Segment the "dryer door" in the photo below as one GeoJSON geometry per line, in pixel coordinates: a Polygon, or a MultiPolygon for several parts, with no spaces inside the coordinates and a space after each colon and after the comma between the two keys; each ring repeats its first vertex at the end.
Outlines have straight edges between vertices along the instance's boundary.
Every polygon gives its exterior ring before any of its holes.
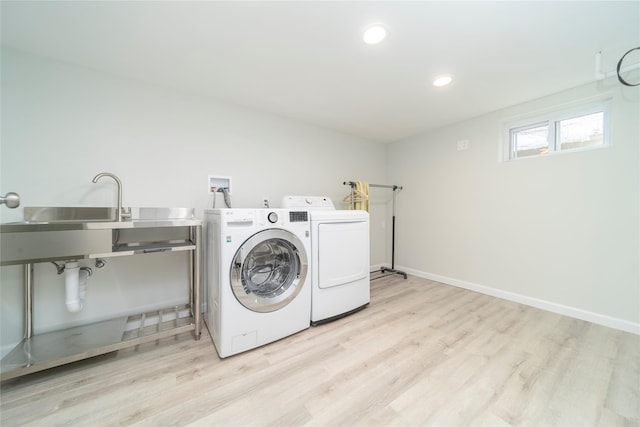
{"type": "Polygon", "coordinates": [[[296,297],[304,285],[307,276],[308,260],[303,244],[294,234],[285,230],[277,229],[269,229],[257,233],[247,239],[237,251],[233,259],[230,272],[230,281],[233,293],[238,301],[248,309],[258,312],[272,312],[284,307],[296,297]]]}

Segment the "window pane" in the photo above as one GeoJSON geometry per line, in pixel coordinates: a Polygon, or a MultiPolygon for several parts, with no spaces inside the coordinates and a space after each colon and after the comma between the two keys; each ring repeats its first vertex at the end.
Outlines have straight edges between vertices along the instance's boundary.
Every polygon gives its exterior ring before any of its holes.
{"type": "Polygon", "coordinates": [[[512,131],[512,145],[513,143],[515,157],[524,157],[545,154],[549,152],[548,139],[548,125],[546,124],[519,130],[512,131]]]}
{"type": "Polygon", "coordinates": [[[596,113],[560,121],[558,128],[558,139],[560,150],[565,150],[602,145],[604,141],[604,112],[596,113]]]}

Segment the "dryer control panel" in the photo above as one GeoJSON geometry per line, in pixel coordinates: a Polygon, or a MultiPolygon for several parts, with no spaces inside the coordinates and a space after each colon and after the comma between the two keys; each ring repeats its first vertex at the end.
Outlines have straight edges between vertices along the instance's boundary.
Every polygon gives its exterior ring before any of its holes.
{"type": "Polygon", "coordinates": [[[282,202],[282,206],[289,209],[297,209],[320,210],[335,210],[335,206],[329,197],[323,196],[285,196],[282,202]]]}

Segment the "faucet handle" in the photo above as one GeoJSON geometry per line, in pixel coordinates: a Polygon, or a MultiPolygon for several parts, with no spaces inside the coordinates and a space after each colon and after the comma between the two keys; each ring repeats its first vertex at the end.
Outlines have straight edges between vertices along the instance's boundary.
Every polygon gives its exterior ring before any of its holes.
{"type": "Polygon", "coordinates": [[[4,196],[0,196],[0,204],[6,204],[7,207],[11,209],[17,208],[20,204],[20,197],[17,193],[13,192],[9,192],[4,196]]]}

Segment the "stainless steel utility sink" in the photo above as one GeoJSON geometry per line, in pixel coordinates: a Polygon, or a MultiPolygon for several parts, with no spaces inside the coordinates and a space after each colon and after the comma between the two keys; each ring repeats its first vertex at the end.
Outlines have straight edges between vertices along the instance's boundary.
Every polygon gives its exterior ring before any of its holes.
{"type": "MultiPolygon", "coordinates": [[[[201,221],[195,217],[195,210],[191,208],[159,208],[147,207],[126,209],[122,221],[116,221],[116,208],[110,207],[24,207],[24,221],[0,224],[0,265],[9,265],[30,262],[40,262],[58,259],[75,259],[96,254],[109,254],[121,249],[123,241],[130,243],[123,238],[124,229],[148,229],[145,235],[154,234],[150,237],[143,237],[147,240],[166,240],[164,229],[168,231],[167,227],[185,227],[201,225],[201,221]],[[122,230],[115,238],[112,230],[122,230]]],[[[128,240],[143,238],[134,233],[128,240]]]]}

